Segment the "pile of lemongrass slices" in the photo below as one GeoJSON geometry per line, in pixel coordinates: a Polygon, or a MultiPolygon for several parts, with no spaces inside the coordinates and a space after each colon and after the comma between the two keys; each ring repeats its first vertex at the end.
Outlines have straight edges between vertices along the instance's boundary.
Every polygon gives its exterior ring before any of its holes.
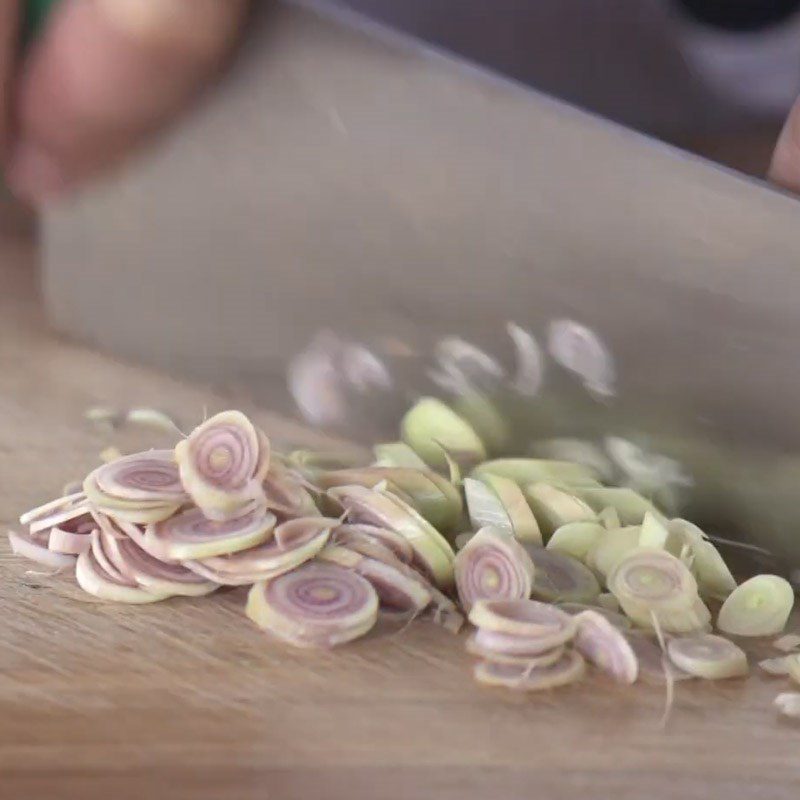
{"type": "MultiPolygon", "coordinates": [[[[150,603],[173,597],[207,595],[224,586],[249,586],[246,616],[274,637],[295,646],[328,648],[365,636],[381,618],[403,624],[423,615],[458,633],[466,615],[475,628],[466,648],[480,659],[474,671],[478,681],[528,692],[579,681],[588,665],[624,685],[640,680],[718,679],[740,677],[749,673],[742,642],[782,634],[793,609],[794,593],[788,582],[775,575],[755,575],[739,585],[711,540],[690,521],[668,518],[650,501],[630,488],[607,486],[594,465],[560,460],[524,458],[489,459],[487,445],[469,422],[439,400],[424,397],[402,420],[402,441],[376,445],[373,463],[360,463],[329,453],[272,453],[268,438],[242,412],[226,411],[207,420],[170,450],[154,450],[112,459],[89,474],[80,490],[21,515],[26,531],[8,534],[14,552],[54,570],[73,570],[79,587],[99,601],[150,603]]],[[[782,655],[759,662],[766,673],[800,681],[800,636],[789,634],[775,642],[782,655]]],[[[800,694],[786,693],[775,701],[782,713],[800,717],[800,694]]]]}

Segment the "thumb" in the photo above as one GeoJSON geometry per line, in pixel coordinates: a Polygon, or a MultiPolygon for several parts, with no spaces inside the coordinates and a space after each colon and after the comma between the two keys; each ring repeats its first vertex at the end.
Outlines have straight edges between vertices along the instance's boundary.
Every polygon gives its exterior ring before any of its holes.
{"type": "Polygon", "coordinates": [[[220,67],[235,42],[246,13],[247,0],[64,0],[52,15],[42,38],[35,44],[22,68],[15,111],[16,136],[6,175],[9,186],[21,198],[37,205],[58,195],[112,165],[182,108],[220,67]]]}
{"type": "Polygon", "coordinates": [[[800,99],[794,106],[778,140],[768,175],[772,181],[793,191],[800,193],[800,99]]]}

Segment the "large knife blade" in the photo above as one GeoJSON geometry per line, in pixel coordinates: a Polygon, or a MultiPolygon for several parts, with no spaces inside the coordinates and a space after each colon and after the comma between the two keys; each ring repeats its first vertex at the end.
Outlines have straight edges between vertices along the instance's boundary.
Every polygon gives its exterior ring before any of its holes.
{"type": "Polygon", "coordinates": [[[222,89],[156,151],[121,178],[51,213],[45,223],[45,298],[56,327],[117,353],[227,385],[246,385],[266,402],[279,403],[290,363],[294,393],[309,414],[364,438],[393,433],[399,411],[418,392],[463,390],[441,377],[453,368],[453,337],[480,349],[501,371],[476,378],[510,426],[503,447],[519,453],[552,437],[578,438],[599,447],[614,446],[664,468],[675,509],[770,549],[787,567],[800,566],[800,539],[794,530],[800,474],[800,201],[765,186],[393,35],[353,14],[286,5],[258,19],[249,44],[222,89]],[[510,324],[527,362],[516,386],[510,324]],[[316,366],[298,383],[298,364],[316,366]]]}

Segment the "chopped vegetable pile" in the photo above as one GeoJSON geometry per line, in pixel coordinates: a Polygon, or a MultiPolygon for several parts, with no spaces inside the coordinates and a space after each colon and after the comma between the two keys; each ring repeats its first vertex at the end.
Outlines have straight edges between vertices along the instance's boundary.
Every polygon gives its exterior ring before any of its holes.
{"type": "MultiPolygon", "coordinates": [[[[224,586],[250,586],[246,608],[248,619],[277,639],[297,647],[332,647],[366,635],[380,617],[403,624],[423,614],[456,633],[467,617],[475,629],[467,641],[466,650],[479,659],[473,674],[482,683],[530,692],[580,681],[590,667],[622,685],[655,678],[669,686],[681,678],[724,679],[747,675],[749,661],[742,647],[713,630],[736,637],[771,637],[783,632],[795,603],[791,585],[778,575],[757,575],[739,585],[711,540],[690,521],[667,518],[650,500],[629,488],[605,486],[603,471],[590,464],[543,458],[487,459],[487,445],[468,421],[438,400],[426,397],[407,413],[401,426],[403,441],[377,445],[374,464],[361,464],[330,454],[272,452],[268,438],[242,412],[226,411],[207,420],[170,450],[152,450],[122,457],[107,451],[105,462],[87,476],[80,489],[21,515],[26,531],[8,533],[15,553],[56,570],[73,569],[79,587],[102,602],[152,603],[176,596],[205,596],[224,586]]],[[[800,636],[789,633],[773,643],[781,655],[760,661],[762,670],[800,683],[800,636]]],[[[775,700],[780,713],[800,717],[800,693],[787,693],[775,700]]],[[[173,423],[159,412],[156,421],[167,431],[173,423]]],[[[136,419],[151,421],[147,409],[138,409],[136,419]]]]}

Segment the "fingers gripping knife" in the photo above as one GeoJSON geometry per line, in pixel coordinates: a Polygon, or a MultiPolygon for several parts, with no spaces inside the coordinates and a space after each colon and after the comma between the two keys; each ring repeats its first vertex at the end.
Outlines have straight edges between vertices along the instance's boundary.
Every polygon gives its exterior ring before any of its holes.
{"type": "Polygon", "coordinates": [[[495,423],[494,449],[522,453],[566,438],[616,461],[677,511],[770,550],[787,573],[800,566],[797,502],[800,484],[800,201],[419,46],[350,15],[286,4],[254,19],[251,39],[222,87],[190,119],[121,177],[52,212],[45,222],[44,292],[51,320],[58,329],[114,352],[228,386],[245,386],[272,406],[293,399],[309,419],[364,439],[394,436],[399,413],[417,394],[436,393],[495,423]]]}

